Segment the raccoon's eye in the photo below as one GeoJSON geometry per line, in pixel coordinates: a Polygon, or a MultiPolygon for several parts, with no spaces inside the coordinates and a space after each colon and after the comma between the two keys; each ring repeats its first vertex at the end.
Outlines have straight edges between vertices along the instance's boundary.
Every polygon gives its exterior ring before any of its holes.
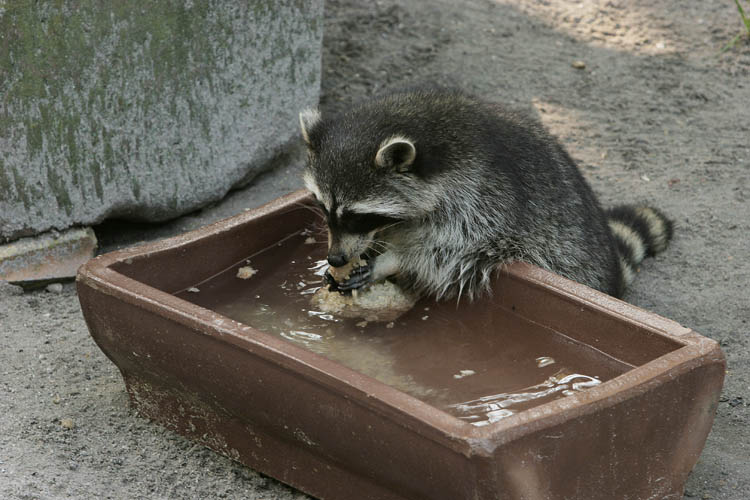
{"type": "Polygon", "coordinates": [[[387,216],[382,214],[370,213],[356,213],[344,211],[340,219],[340,224],[343,230],[350,233],[360,233],[358,234],[368,233],[374,230],[400,221],[400,219],[387,216]]]}

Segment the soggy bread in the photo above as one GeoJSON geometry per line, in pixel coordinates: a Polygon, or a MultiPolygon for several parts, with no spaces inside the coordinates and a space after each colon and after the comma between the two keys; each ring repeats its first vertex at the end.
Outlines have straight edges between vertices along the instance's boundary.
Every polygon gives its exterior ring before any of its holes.
{"type": "Polygon", "coordinates": [[[387,281],[372,284],[361,290],[354,290],[350,295],[344,295],[336,291],[330,291],[326,285],[316,292],[311,299],[313,306],[322,311],[337,316],[347,318],[361,318],[367,321],[380,321],[387,322],[395,319],[413,307],[416,301],[416,297],[404,291],[393,283],[387,281]]]}

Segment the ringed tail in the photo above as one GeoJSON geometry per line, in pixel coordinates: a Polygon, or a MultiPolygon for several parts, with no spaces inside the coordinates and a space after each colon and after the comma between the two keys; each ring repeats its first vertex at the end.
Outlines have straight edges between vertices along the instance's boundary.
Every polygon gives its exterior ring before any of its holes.
{"type": "Polygon", "coordinates": [[[673,235],[673,222],[660,211],[652,207],[626,205],[614,207],[606,211],[609,226],[614,237],[618,254],[622,279],[621,293],[633,279],[640,263],[648,256],[653,256],[664,251],[667,247],[673,235]]]}

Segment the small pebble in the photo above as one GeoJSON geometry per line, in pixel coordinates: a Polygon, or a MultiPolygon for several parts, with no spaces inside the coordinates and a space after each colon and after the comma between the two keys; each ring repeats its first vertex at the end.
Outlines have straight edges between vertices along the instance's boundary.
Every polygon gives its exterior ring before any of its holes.
{"type": "Polygon", "coordinates": [[[580,60],[577,60],[573,62],[572,65],[573,68],[581,70],[586,68],[586,63],[580,60]]]}
{"type": "Polygon", "coordinates": [[[366,321],[363,321],[356,323],[356,326],[360,328],[365,328],[368,324],[368,322],[366,321]]]}
{"type": "Polygon", "coordinates": [[[420,319],[425,320],[426,320],[430,317],[427,315],[424,316],[420,319]]]}
{"type": "Polygon", "coordinates": [[[60,283],[52,283],[48,285],[47,285],[46,289],[48,292],[55,293],[61,293],[63,290],[63,285],[60,283]]]}
{"type": "Polygon", "coordinates": [[[201,291],[196,287],[191,287],[187,289],[187,291],[193,293],[197,293],[201,291]]]}
{"type": "Polygon", "coordinates": [[[304,242],[304,243],[309,245],[310,244],[315,244],[316,242],[316,240],[312,237],[307,237],[304,242]]]}
{"type": "Polygon", "coordinates": [[[65,429],[71,429],[74,427],[74,423],[72,419],[66,418],[60,420],[60,425],[65,429]]]}
{"type": "Polygon", "coordinates": [[[386,328],[392,329],[394,326],[395,325],[394,322],[390,322],[386,324],[386,328]]]}

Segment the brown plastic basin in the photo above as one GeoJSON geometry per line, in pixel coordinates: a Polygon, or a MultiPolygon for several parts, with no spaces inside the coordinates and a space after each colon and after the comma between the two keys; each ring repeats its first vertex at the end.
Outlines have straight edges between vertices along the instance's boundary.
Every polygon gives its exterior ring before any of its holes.
{"type": "Polygon", "coordinates": [[[684,482],[698,458],[712,424],[726,365],[717,343],[675,323],[535,267],[518,262],[497,277],[493,297],[471,304],[422,302],[392,325],[339,323],[327,331],[337,352],[320,351],[315,343],[327,334],[306,333],[302,338],[280,336],[273,325],[255,326],[253,318],[237,312],[260,301],[275,300],[278,322],[313,314],[279,295],[284,269],[284,260],[323,251],[300,234],[317,220],[306,192],[296,192],[262,207],[181,236],[96,257],[78,271],[78,291],[83,312],[94,340],[121,371],[133,405],[146,416],[221,453],[317,497],[327,499],[528,499],[681,498],[684,482]],[[549,396],[524,400],[535,377],[544,379],[555,371],[557,383],[549,396]],[[593,383],[574,391],[563,375],[585,369],[593,383]],[[259,272],[247,281],[235,278],[236,269],[248,260],[259,272]],[[466,416],[457,411],[478,402],[485,414],[466,416]]]}

